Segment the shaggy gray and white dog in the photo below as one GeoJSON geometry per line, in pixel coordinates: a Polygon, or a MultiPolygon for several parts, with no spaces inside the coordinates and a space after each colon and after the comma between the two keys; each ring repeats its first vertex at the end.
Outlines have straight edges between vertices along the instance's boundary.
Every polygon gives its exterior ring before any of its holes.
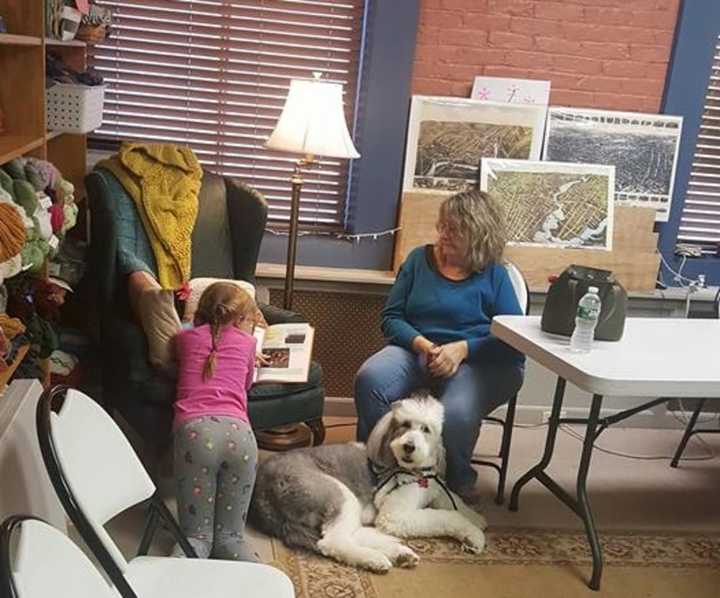
{"type": "Polygon", "coordinates": [[[441,435],[443,416],[442,404],[431,397],[405,399],[394,404],[392,410],[381,419],[373,430],[366,446],[358,443],[322,446],[273,455],[260,464],[249,519],[261,531],[279,538],[288,546],[309,549],[344,563],[379,572],[387,571],[393,566],[414,567],[420,558],[398,538],[447,536],[456,538],[466,550],[478,553],[484,548],[485,519],[465,505],[459,496],[449,491],[442,480],[445,464],[441,435]]]}

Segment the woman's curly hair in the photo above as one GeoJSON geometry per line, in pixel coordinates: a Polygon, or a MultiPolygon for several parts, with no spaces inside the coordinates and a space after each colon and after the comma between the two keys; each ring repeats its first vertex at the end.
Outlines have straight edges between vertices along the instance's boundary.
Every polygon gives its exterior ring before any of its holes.
{"type": "Polygon", "coordinates": [[[470,190],[448,197],[441,206],[438,218],[438,228],[446,227],[459,237],[467,249],[465,265],[472,272],[483,270],[488,264],[501,262],[507,241],[507,234],[504,211],[491,195],[482,191],[470,190]]]}

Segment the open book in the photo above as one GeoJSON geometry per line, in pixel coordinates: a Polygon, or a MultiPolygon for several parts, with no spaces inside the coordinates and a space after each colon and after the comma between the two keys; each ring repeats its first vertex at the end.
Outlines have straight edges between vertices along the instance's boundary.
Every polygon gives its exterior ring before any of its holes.
{"type": "Polygon", "coordinates": [[[259,326],[255,328],[254,335],[257,339],[257,350],[270,360],[270,365],[256,368],[254,380],[256,383],[271,382],[287,382],[298,383],[307,382],[309,373],[314,336],[314,329],[308,323],[291,323],[289,324],[278,324],[270,326],[266,329],[259,326]]]}

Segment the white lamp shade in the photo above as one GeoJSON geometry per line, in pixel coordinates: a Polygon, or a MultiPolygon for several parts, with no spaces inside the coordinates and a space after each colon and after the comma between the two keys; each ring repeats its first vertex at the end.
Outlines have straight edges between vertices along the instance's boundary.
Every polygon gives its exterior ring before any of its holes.
{"type": "Polygon", "coordinates": [[[342,102],[342,85],[322,81],[292,80],[286,102],[275,129],[265,145],[271,149],[305,154],[339,158],[359,158],[360,155],[355,148],[347,128],[342,102]]]}

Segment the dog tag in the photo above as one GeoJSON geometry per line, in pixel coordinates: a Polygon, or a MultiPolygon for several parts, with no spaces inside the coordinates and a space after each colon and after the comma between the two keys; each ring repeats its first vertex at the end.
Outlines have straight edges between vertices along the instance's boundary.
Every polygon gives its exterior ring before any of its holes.
{"type": "Polygon", "coordinates": [[[420,487],[424,488],[428,488],[429,486],[429,482],[428,478],[423,478],[425,477],[418,479],[418,481],[417,482],[420,487]]]}

